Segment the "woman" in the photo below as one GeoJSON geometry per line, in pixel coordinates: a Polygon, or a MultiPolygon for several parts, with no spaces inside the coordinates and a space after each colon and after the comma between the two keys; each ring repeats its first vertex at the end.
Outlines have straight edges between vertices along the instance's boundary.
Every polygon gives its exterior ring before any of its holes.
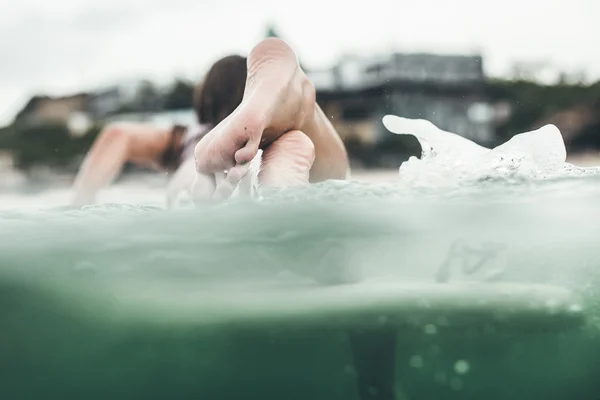
{"type": "Polygon", "coordinates": [[[168,200],[172,200],[179,189],[191,189],[195,201],[218,201],[230,197],[248,177],[266,187],[281,187],[300,186],[329,179],[347,179],[349,175],[348,157],[342,140],[316,102],[314,87],[300,68],[295,54],[286,43],[271,38],[260,42],[250,53],[248,68],[244,57],[236,56],[225,57],[212,66],[196,95],[194,103],[200,127],[187,129],[182,127],[164,130],[137,124],[111,126],[102,133],[88,155],[76,179],[74,203],[79,206],[92,202],[98,189],[112,180],[127,161],[176,172],[175,179],[170,183],[168,200]]]}
{"type": "Polygon", "coordinates": [[[175,178],[170,185],[170,192],[174,191],[184,184],[191,184],[195,171],[193,167],[194,149],[201,138],[236,109],[242,99],[245,87],[247,70],[245,57],[234,55],[223,58],[216,62],[207,73],[203,84],[196,87],[193,100],[198,125],[189,127],[175,126],[169,129],[159,128],[148,124],[132,123],[121,123],[111,124],[102,130],[82,164],[74,183],[74,191],[73,204],[79,206],[93,203],[99,189],[111,183],[127,162],[169,173],[175,173],[175,178]]]}

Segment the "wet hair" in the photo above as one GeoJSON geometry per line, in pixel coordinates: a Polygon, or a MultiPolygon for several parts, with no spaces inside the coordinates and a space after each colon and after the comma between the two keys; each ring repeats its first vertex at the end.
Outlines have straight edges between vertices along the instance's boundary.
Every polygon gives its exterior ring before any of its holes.
{"type": "Polygon", "coordinates": [[[214,127],[234,111],[241,102],[244,93],[247,71],[246,58],[238,55],[231,55],[223,58],[214,63],[206,75],[203,83],[196,87],[194,93],[194,108],[199,124],[207,124],[214,127]]]}

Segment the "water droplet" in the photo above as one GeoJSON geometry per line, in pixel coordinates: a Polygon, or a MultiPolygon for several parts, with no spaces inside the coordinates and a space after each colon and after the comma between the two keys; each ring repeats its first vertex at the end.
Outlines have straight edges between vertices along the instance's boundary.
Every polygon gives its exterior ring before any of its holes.
{"type": "Polygon", "coordinates": [[[423,363],[423,358],[419,355],[413,355],[410,359],[409,364],[411,367],[416,368],[418,369],[423,367],[424,361],[423,363]]]}
{"type": "Polygon", "coordinates": [[[437,333],[437,329],[436,325],[432,324],[427,324],[426,326],[425,324],[424,330],[425,334],[432,335],[438,334],[437,333]]]}
{"type": "Polygon", "coordinates": [[[459,360],[455,363],[454,368],[455,372],[460,375],[464,375],[468,373],[470,369],[470,364],[465,360],[459,360]]]}

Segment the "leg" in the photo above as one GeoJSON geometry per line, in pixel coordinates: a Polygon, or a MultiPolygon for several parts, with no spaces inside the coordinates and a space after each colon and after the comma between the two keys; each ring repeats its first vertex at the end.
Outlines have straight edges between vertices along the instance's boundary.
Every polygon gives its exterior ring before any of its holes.
{"type": "Polygon", "coordinates": [[[279,39],[270,38],[262,41],[252,50],[248,58],[248,76],[243,100],[239,107],[200,141],[195,150],[197,172],[205,174],[213,174],[228,170],[241,171],[228,174],[228,185],[237,186],[236,180],[245,174],[244,165],[254,158],[259,148],[265,149],[283,134],[295,130],[303,131],[313,143],[315,150],[315,158],[308,177],[312,183],[328,179],[345,179],[348,174],[349,166],[346,150],[339,136],[316,103],[314,87],[300,68],[295,54],[289,46],[279,39]]]}
{"type": "MultiPolygon", "coordinates": [[[[310,170],[314,162],[315,152],[313,143],[305,134],[299,131],[291,131],[281,136],[263,151],[260,170],[258,180],[261,187],[275,187],[279,188],[308,185],[309,181],[310,170]]],[[[236,187],[229,183],[229,178],[224,184],[220,185],[213,195],[214,200],[222,200],[230,198],[236,187]]],[[[211,190],[210,182],[205,175],[198,174],[199,178],[196,184],[211,190]]],[[[245,166],[238,166],[231,169],[228,174],[237,174],[247,172],[245,166]]],[[[235,181],[242,178],[236,177],[235,181]]]]}
{"type": "Polygon", "coordinates": [[[312,141],[303,133],[299,131],[292,131],[283,135],[263,152],[262,167],[259,176],[261,186],[270,187],[286,187],[307,185],[309,181],[310,170],[313,164],[315,156],[315,150],[312,141]]]}
{"type": "Polygon", "coordinates": [[[357,382],[359,394],[361,400],[396,400],[395,376],[396,356],[396,347],[397,333],[395,329],[391,328],[381,331],[349,332],[350,345],[352,350],[357,377],[357,382]]]}

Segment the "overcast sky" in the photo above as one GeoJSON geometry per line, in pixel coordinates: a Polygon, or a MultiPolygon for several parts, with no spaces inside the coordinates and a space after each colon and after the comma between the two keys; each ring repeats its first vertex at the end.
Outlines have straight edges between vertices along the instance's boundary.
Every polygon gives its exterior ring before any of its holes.
{"type": "Polygon", "coordinates": [[[303,63],[312,68],[328,67],[343,53],[375,53],[389,51],[433,51],[447,53],[483,53],[486,72],[495,75],[506,73],[514,61],[544,61],[568,70],[585,70],[590,78],[600,79],[600,3],[593,0],[509,0],[493,1],[471,0],[373,0],[352,2],[345,0],[307,0],[294,2],[289,0],[61,0],[56,2],[41,0],[0,0],[0,125],[10,122],[15,113],[31,95],[39,93],[60,94],[84,90],[129,79],[146,78],[165,81],[176,76],[198,79],[216,58],[231,52],[245,53],[264,35],[266,23],[273,21],[281,35],[295,48],[303,63]]]}

